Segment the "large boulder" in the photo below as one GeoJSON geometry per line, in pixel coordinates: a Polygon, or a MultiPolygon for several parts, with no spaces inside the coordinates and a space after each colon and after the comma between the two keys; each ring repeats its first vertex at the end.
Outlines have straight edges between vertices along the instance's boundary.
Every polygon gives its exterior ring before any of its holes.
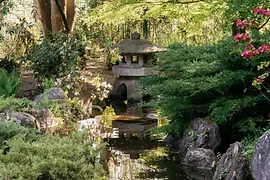
{"type": "Polygon", "coordinates": [[[217,161],[215,154],[211,149],[197,148],[199,149],[190,149],[187,153],[183,161],[183,164],[186,165],[200,169],[211,169],[215,168],[217,161]]]}
{"type": "Polygon", "coordinates": [[[219,130],[219,128],[216,123],[208,120],[200,119],[202,118],[199,118],[192,120],[188,129],[184,131],[183,136],[182,138],[178,139],[170,135],[164,140],[169,144],[169,147],[177,147],[177,148],[181,154],[181,155],[185,156],[185,155],[189,149],[194,148],[201,148],[210,149],[214,151],[219,145],[221,140],[219,130]]]}
{"type": "Polygon", "coordinates": [[[268,130],[264,135],[259,138],[256,144],[255,149],[253,153],[252,162],[252,177],[256,180],[269,180],[270,178],[270,130],[268,130]]]}
{"type": "MultiPolygon", "coordinates": [[[[223,154],[217,165],[213,180],[245,180],[247,176],[249,171],[249,167],[248,158],[245,152],[245,148],[244,147],[241,143],[237,142],[235,143],[230,145],[225,154],[223,154]]],[[[262,180],[264,179],[259,179],[262,180]]]]}
{"type": "Polygon", "coordinates": [[[213,176],[216,164],[217,164],[217,159],[214,152],[210,149],[199,148],[197,149],[190,149],[187,153],[183,161],[184,169],[187,175],[193,178],[200,180],[211,179],[213,176]]]}
{"type": "Polygon", "coordinates": [[[55,87],[47,90],[43,93],[37,96],[36,95],[35,102],[43,103],[42,102],[47,99],[48,100],[66,100],[67,98],[66,93],[65,95],[64,91],[60,88],[55,87]]]}
{"type": "Polygon", "coordinates": [[[38,122],[36,121],[35,116],[34,118],[31,114],[23,112],[12,112],[10,113],[1,113],[0,115],[0,119],[3,120],[8,120],[16,122],[16,123],[28,128],[38,128],[39,126],[38,122]]]}
{"type": "Polygon", "coordinates": [[[38,122],[39,122],[39,130],[42,132],[49,132],[53,133],[58,125],[58,121],[57,120],[53,114],[49,109],[43,109],[39,110],[34,110],[28,111],[28,113],[35,117],[38,122]]]}

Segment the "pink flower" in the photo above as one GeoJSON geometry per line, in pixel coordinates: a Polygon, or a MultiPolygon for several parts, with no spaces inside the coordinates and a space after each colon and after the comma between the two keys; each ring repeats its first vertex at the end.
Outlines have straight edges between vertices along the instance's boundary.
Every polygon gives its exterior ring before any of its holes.
{"type": "Polygon", "coordinates": [[[242,19],[238,19],[236,23],[236,24],[239,28],[241,26],[243,28],[247,26],[248,25],[247,22],[243,21],[240,20],[242,19]]]}
{"type": "Polygon", "coordinates": [[[241,53],[241,55],[243,58],[247,58],[252,59],[253,57],[253,52],[248,51],[250,50],[245,49],[244,52],[241,53]]]}
{"type": "Polygon", "coordinates": [[[255,48],[252,44],[248,44],[247,48],[245,49],[250,50],[254,50],[255,48]]]}
{"type": "Polygon", "coordinates": [[[266,16],[270,16],[270,11],[269,10],[265,10],[265,9],[261,7],[262,8],[255,8],[253,11],[254,14],[260,14],[266,16]]]}
{"type": "Polygon", "coordinates": [[[238,19],[236,22],[236,24],[237,26],[241,26],[242,22],[241,19],[238,19]]]}
{"type": "Polygon", "coordinates": [[[263,79],[259,77],[260,78],[254,78],[255,81],[259,83],[262,83],[263,81],[263,79]]]}
{"type": "Polygon", "coordinates": [[[270,52],[270,46],[266,44],[263,44],[262,46],[258,48],[258,49],[260,53],[264,53],[265,54],[270,52]]]}
{"type": "Polygon", "coordinates": [[[243,34],[237,34],[234,36],[234,40],[238,42],[241,40],[245,41],[249,40],[251,36],[249,34],[245,34],[241,33],[243,34]]]}
{"type": "Polygon", "coordinates": [[[254,14],[259,14],[259,8],[255,8],[253,11],[254,14]]]}
{"type": "Polygon", "coordinates": [[[248,34],[242,34],[241,38],[242,38],[243,41],[245,41],[249,40],[251,36],[248,34]]]}
{"type": "Polygon", "coordinates": [[[241,38],[241,34],[237,34],[234,36],[234,40],[238,42],[239,42],[241,38]]]}
{"type": "Polygon", "coordinates": [[[255,50],[253,51],[254,55],[259,55],[260,53],[260,51],[259,50],[255,50]]]}

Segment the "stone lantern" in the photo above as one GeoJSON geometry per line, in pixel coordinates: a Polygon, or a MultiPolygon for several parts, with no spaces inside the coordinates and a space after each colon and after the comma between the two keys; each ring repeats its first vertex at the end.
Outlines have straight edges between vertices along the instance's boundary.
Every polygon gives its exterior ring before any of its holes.
{"type": "Polygon", "coordinates": [[[111,96],[115,97],[116,96],[127,96],[123,99],[139,101],[142,97],[141,90],[138,83],[139,78],[142,77],[153,74],[153,72],[150,67],[152,66],[152,58],[154,53],[163,52],[168,50],[161,46],[154,44],[149,41],[144,39],[140,39],[140,33],[132,33],[130,39],[124,39],[118,44],[111,46],[111,49],[115,49],[118,48],[120,52],[122,58],[118,65],[114,65],[112,69],[112,73],[119,76],[114,83],[112,93],[111,91],[111,96]]]}

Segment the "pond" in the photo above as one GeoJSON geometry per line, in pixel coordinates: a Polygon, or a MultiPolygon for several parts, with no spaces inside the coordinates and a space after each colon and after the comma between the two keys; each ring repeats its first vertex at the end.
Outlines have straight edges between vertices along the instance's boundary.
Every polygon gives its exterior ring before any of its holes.
{"type": "Polygon", "coordinates": [[[143,138],[129,137],[127,138],[123,137],[116,139],[108,139],[109,146],[107,160],[108,158],[107,164],[109,175],[109,180],[138,180],[142,179],[155,180],[190,180],[185,173],[182,168],[181,162],[173,159],[168,153],[166,147],[161,143],[156,140],[152,140],[148,138],[143,138]]]}
{"type": "Polygon", "coordinates": [[[149,114],[150,109],[146,110],[141,108],[134,108],[131,104],[127,105],[123,102],[113,102],[111,108],[106,108],[102,116],[90,119],[80,123],[91,126],[91,131],[98,132],[98,136],[102,137],[102,142],[106,142],[108,144],[107,149],[102,152],[100,156],[102,161],[106,163],[105,168],[108,172],[108,176],[110,180],[139,180],[143,179],[152,180],[194,180],[186,175],[182,164],[178,154],[172,153],[160,139],[153,139],[149,134],[149,130],[153,127],[159,126],[157,118],[145,118],[146,114],[149,114]],[[100,122],[108,126],[104,128],[98,125],[100,122]],[[92,127],[93,123],[98,128],[92,127]],[[104,129],[109,132],[104,133],[104,129]],[[99,130],[102,129],[103,133],[99,130]]]}

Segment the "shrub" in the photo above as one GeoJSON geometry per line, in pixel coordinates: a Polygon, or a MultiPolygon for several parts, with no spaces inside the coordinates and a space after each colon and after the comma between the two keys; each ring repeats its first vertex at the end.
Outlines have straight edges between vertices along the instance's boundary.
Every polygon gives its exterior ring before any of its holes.
{"type": "Polygon", "coordinates": [[[0,69],[0,96],[8,97],[15,93],[17,89],[20,84],[20,78],[17,73],[13,72],[9,73],[5,70],[4,69],[0,69]]]}
{"type": "Polygon", "coordinates": [[[41,42],[36,44],[30,49],[28,54],[25,58],[30,61],[32,69],[36,72],[39,77],[46,78],[55,78],[67,76],[69,74],[76,74],[76,72],[84,67],[85,63],[84,59],[80,56],[83,50],[84,46],[83,42],[75,37],[68,37],[62,34],[54,37],[53,40],[45,39],[41,40],[41,42]]]}
{"type": "MultiPolygon", "coordinates": [[[[94,149],[91,142],[87,140],[87,134],[83,133],[78,133],[74,134],[70,137],[60,138],[59,136],[47,135],[35,135],[36,139],[25,138],[25,132],[30,131],[26,129],[18,127],[14,128],[14,126],[7,126],[6,133],[8,134],[11,129],[22,129],[19,134],[11,139],[7,142],[8,150],[6,146],[1,149],[0,156],[0,179],[29,179],[33,180],[38,179],[78,179],[78,180],[85,179],[93,179],[97,180],[106,179],[102,165],[98,161],[98,154],[101,148],[96,148],[94,149]]],[[[1,134],[4,129],[0,130],[1,134]]]]}
{"type": "Polygon", "coordinates": [[[19,67],[19,64],[13,59],[8,57],[4,57],[6,58],[0,59],[0,67],[3,69],[7,70],[8,73],[11,73],[13,71],[17,71],[19,67]]]}
{"type": "Polygon", "coordinates": [[[9,112],[13,112],[18,111],[16,112],[23,111],[28,108],[28,109],[36,106],[36,104],[35,103],[31,101],[26,98],[18,99],[20,98],[8,97],[9,98],[0,97],[0,112],[9,111],[9,112]]]}
{"type": "Polygon", "coordinates": [[[38,136],[34,130],[31,130],[19,125],[16,123],[12,121],[8,121],[0,120],[0,147],[1,145],[3,149],[4,148],[3,145],[8,145],[6,144],[7,140],[8,140],[16,136],[16,135],[23,134],[26,139],[30,140],[36,139],[38,136]]]}
{"type": "Polygon", "coordinates": [[[145,93],[150,94],[153,98],[153,102],[161,111],[164,116],[168,117],[169,121],[168,128],[163,128],[170,132],[180,134],[184,130],[191,120],[200,117],[212,120],[222,127],[230,129],[231,134],[235,134],[239,138],[251,133],[253,135],[262,132],[255,129],[268,126],[267,120],[257,120],[260,118],[267,117],[269,102],[261,95],[259,91],[252,87],[253,77],[257,75],[256,67],[259,62],[249,61],[243,60],[240,55],[241,50],[241,46],[234,42],[232,36],[230,38],[210,46],[188,46],[184,44],[173,44],[169,46],[168,52],[160,56],[159,65],[160,75],[157,77],[147,77],[142,79],[142,82],[145,87],[145,93]],[[248,132],[243,130],[249,130],[248,132]]]}

